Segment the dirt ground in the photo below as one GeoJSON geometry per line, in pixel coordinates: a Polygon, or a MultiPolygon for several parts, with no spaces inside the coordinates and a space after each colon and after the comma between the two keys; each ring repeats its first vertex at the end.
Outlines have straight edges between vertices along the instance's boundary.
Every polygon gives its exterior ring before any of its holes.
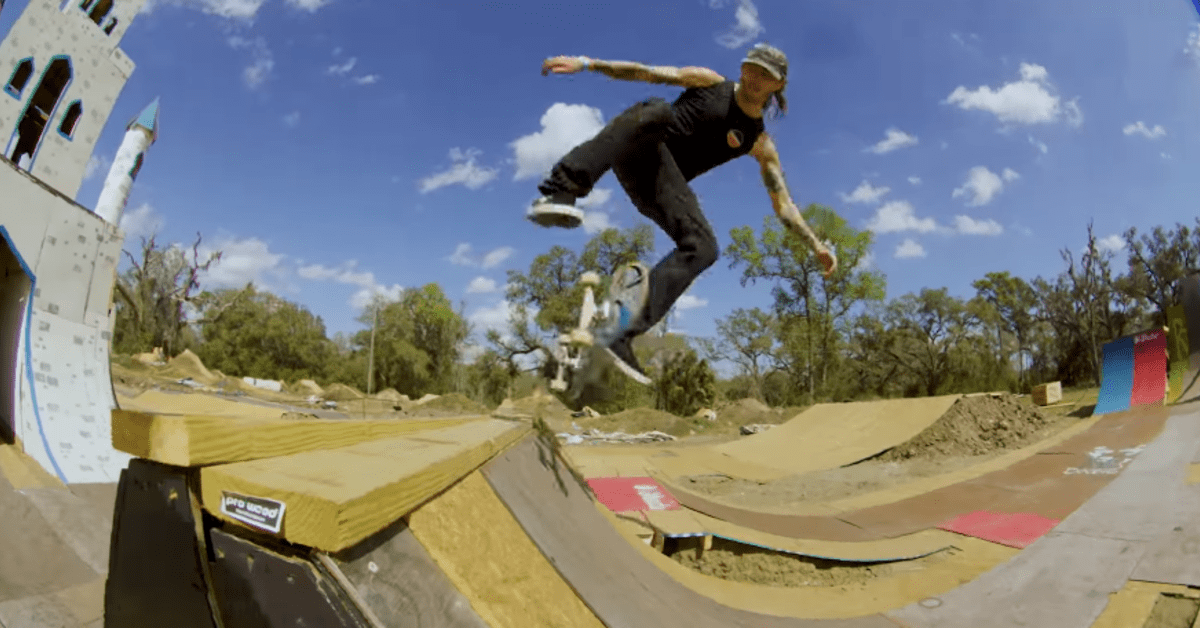
{"type": "Polygon", "coordinates": [[[706,575],[732,581],[779,587],[830,587],[858,585],[899,572],[925,568],[948,559],[961,551],[954,547],[916,560],[882,563],[845,563],[776,552],[714,538],[711,549],[704,551],[698,557],[699,539],[679,539],[678,548],[668,548],[669,556],[682,565],[706,575]]]}
{"type": "Polygon", "coordinates": [[[966,397],[958,402],[941,418],[914,438],[871,459],[849,466],[789,477],[766,483],[720,476],[695,476],[678,479],[685,487],[739,506],[754,508],[785,509],[799,504],[833,500],[882,489],[920,478],[944,474],[978,464],[1013,450],[1039,442],[1078,422],[1078,418],[1047,413],[1031,404],[1028,400],[1007,395],[997,398],[989,396],[966,397]]]}

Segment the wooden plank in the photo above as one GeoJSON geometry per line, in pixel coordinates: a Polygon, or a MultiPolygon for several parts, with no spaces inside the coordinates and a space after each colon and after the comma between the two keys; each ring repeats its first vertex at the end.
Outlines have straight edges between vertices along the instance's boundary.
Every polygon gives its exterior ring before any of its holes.
{"type": "Polygon", "coordinates": [[[247,418],[213,415],[181,415],[155,414],[119,409],[112,412],[113,448],[141,458],[176,466],[196,466],[237,462],[295,454],[318,449],[332,449],[375,439],[393,437],[481,421],[484,417],[460,417],[445,419],[399,420],[275,419],[247,418]]]}
{"type": "Polygon", "coordinates": [[[277,534],[288,541],[331,552],[343,550],[381,530],[454,483],[532,430],[527,424],[498,420],[482,420],[412,436],[368,441],[342,448],[312,451],[272,458],[202,468],[201,472],[203,505],[208,512],[226,521],[245,525],[222,511],[222,497],[227,493],[275,501],[283,506],[282,527],[277,534]]]}

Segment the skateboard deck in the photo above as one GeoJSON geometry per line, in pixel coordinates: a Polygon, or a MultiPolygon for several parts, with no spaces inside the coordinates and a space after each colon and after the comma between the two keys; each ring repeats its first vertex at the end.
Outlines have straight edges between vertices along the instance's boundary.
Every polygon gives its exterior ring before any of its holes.
{"type": "Polygon", "coordinates": [[[571,369],[571,384],[567,392],[569,397],[577,401],[588,391],[603,387],[603,377],[606,367],[615,367],[614,359],[606,348],[617,336],[627,323],[629,317],[637,316],[645,306],[649,292],[649,268],[640,261],[622,266],[614,274],[608,297],[604,303],[605,317],[598,321],[593,319],[588,330],[577,329],[569,337],[578,350],[577,359],[571,369]]]}

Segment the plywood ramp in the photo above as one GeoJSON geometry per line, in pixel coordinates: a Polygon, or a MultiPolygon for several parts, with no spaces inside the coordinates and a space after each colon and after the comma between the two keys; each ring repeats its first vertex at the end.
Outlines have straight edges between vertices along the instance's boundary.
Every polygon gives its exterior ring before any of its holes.
{"type": "Polygon", "coordinates": [[[481,417],[417,420],[389,420],[281,419],[277,410],[272,418],[238,418],[227,416],[181,414],[156,414],[127,410],[112,410],[113,445],[117,450],[145,459],[177,466],[194,466],[245,461],[300,453],[311,450],[336,448],[375,439],[411,434],[487,420],[481,417]]]}
{"type": "Polygon", "coordinates": [[[200,471],[203,507],[216,517],[243,525],[221,510],[223,496],[227,493],[276,501],[283,506],[282,528],[278,535],[291,542],[330,552],[338,552],[381,530],[465,476],[532,430],[527,424],[496,420],[485,420],[422,433],[418,435],[367,441],[341,448],[306,452],[273,458],[206,467],[200,471]]]}
{"type": "Polygon", "coordinates": [[[768,465],[791,475],[836,468],[866,459],[911,439],[927,428],[950,409],[963,395],[947,395],[927,398],[882,400],[865,402],[817,404],[787,422],[767,431],[712,448],[717,452],[741,464],[768,465]]]}
{"type": "Polygon", "coordinates": [[[699,628],[736,626],[759,627],[895,628],[895,624],[877,613],[957,587],[1016,554],[1016,550],[966,538],[955,544],[963,549],[960,560],[948,560],[928,569],[902,574],[862,587],[781,588],[724,581],[696,573],[646,546],[634,534],[618,527],[617,518],[594,502],[565,466],[555,467],[549,445],[531,438],[497,457],[482,469],[485,478],[521,527],[607,627],[680,626],[699,628]]]}
{"type": "Polygon", "coordinates": [[[540,552],[477,471],[413,513],[408,521],[412,533],[479,616],[492,628],[525,628],[533,626],[552,626],[564,628],[604,628],[602,624],[540,552]]]}

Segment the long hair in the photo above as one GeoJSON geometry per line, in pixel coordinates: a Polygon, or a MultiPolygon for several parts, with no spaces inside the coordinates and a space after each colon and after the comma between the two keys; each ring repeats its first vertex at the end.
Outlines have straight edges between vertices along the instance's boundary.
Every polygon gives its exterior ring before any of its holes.
{"type": "Polygon", "coordinates": [[[787,99],[785,95],[786,83],[785,85],[770,95],[764,107],[764,111],[769,119],[775,120],[784,116],[787,111],[787,99]]]}

